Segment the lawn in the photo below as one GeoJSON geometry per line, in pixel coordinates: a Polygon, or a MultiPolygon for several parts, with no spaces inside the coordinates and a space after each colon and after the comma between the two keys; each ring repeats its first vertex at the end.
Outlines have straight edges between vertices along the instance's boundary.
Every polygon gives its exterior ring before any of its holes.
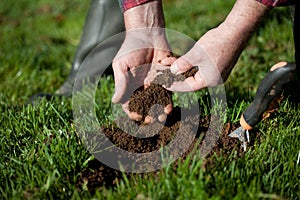
{"type": "MultiPolygon", "coordinates": [[[[36,93],[43,92],[53,93],[63,83],[69,72],[80,37],[89,3],[76,0],[34,0],[7,1],[0,2],[0,107],[1,111],[0,120],[0,197],[6,199],[175,199],[300,199],[300,193],[300,114],[298,105],[293,105],[288,99],[284,99],[277,110],[255,127],[254,133],[260,136],[242,157],[234,150],[228,155],[219,154],[211,157],[212,165],[204,165],[205,160],[191,156],[180,162],[168,166],[155,173],[129,175],[124,173],[114,186],[101,186],[91,193],[85,185],[78,187],[78,179],[82,171],[87,170],[89,164],[94,158],[85,147],[75,128],[71,98],[56,98],[50,101],[42,100],[34,105],[28,105],[29,98],[36,93]]],[[[225,85],[227,101],[226,117],[222,123],[237,126],[242,111],[251,103],[260,82],[272,65],[282,60],[293,61],[294,54],[292,28],[289,8],[278,8],[271,11],[254,35],[244,51],[225,85]]],[[[164,0],[166,27],[187,35],[195,40],[201,35],[221,22],[232,7],[234,1],[212,0],[170,1],[164,0]]],[[[114,88],[112,76],[102,77],[101,83],[103,87],[99,88],[99,94],[105,94],[98,99],[97,114],[100,118],[107,119],[107,111],[114,88]]],[[[199,92],[199,100],[205,99],[205,94],[199,92]]]]}

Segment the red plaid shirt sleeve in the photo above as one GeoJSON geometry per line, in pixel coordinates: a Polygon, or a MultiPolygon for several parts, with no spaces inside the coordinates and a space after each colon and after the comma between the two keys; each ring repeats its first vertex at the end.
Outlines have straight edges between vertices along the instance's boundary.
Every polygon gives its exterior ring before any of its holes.
{"type": "Polygon", "coordinates": [[[256,0],[259,2],[265,5],[274,7],[281,6],[286,6],[295,4],[295,0],[256,0]]]}
{"type": "Polygon", "coordinates": [[[129,9],[134,7],[148,2],[152,1],[154,0],[118,0],[121,8],[123,12],[124,12],[129,9]]]}

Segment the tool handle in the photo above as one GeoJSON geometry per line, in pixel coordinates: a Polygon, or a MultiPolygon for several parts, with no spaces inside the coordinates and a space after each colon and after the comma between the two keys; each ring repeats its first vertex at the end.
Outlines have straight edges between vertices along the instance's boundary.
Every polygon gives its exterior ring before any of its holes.
{"type": "Polygon", "coordinates": [[[244,129],[248,130],[252,129],[255,125],[261,121],[263,113],[267,110],[271,102],[282,93],[284,86],[285,85],[292,80],[296,67],[295,63],[280,62],[274,65],[266,75],[260,84],[257,90],[256,94],[252,103],[245,111],[242,116],[240,121],[241,125],[244,129]]]}

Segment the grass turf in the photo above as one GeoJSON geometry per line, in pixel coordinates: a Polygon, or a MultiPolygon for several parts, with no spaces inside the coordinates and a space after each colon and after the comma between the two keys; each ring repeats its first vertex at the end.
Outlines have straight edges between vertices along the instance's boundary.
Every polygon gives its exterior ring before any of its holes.
{"type": "MultiPolygon", "coordinates": [[[[299,108],[285,101],[275,115],[259,124],[257,128],[262,135],[261,141],[255,143],[254,147],[247,151],[244,158],[234,159],[234,151],[229,159],[215,157],[216,165],[212,168],[203,168],[201,159],[191,158],[183,163],[174,171],[171,166],[161,170],[158,176],[137,176],[131,179],[123,178],[116,188],[101,188],[94,195],[86,191],[77,191],[75,184],[80,171],[86,168],[88,160],[93,159],[81,142],[75,131],[72,113],[71,100],[67,98],[55,99],[50,102],[42,101],[35,106],[25,105],[31,95],[42,91],[53,92],[62,84],[70,69],[72,60],[78,43],[87,9],[89,3],[76,0],[53,1],[39,0],[19,0],[18,2],[2,1],[0,8],[0,107],[1,111],[0,120],[1,127],[0,132],[0,197],[8,199],[39,198],[64,199],[68,198],[133,199],[243,199],[247,198],[254,199],[262,198],[271,199],[279,199],[283,198],[296,199],[300,198],[300,166],[296,163],[300,148],[300,119],[299,108]]],[[[228,122],[237,123],[241,113],[250,103],[261,80],[271,65],[281,60],[293,60],[293,51],[292,26],[288,8],[278,8],[273,10],[256,32],[240,58],[226,85],[228,104],[228,122]]],[[[178,1],[164,1],[166,27],[183,33],[195,39],[221,22],[229,11],[234,1],[211,0],[199,1],[193,0],[188,2],[178,1]]],[[[109,102],[113,88],[112,78],[101,80],[108,86],[99,91],[108,95],[99,101],[109,102]]],[[[99,106],[99,115],[106,115],[99,106]]]]}

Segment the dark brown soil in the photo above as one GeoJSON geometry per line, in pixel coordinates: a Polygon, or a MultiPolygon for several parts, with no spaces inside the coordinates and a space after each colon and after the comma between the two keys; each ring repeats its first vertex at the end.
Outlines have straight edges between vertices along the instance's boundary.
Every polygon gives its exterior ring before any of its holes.
{"type": "MultiPolygon", "coordinates": [[[[168,144],[178,135],[178,139],[172,154],[176,157],[185,158],[193,152],[200,152],[202,156],[206,157],[205,167],[210,167],[214,166],[214,155],[228,157],[235,150],[237,157],[242,157],[244,153],[240,143],[237,139],[231,139],[227,135],[238,127],[228,123],[224,127],[220,127],[220,123],[218,117],[210,117],[208,116],[200,117],[197,109],[186,109],[175,107],[172,112],[167,118],[164,124],[157,122],[146,125],[140,125],[127,118],[122,118],[115,122],[119,125],[106,126],[102,128],[102,131],[111,142],[118,147],[129,152],[143,153],[155,151],[168,144]],[[190,144],[186,141],[192,141],[190,144]],[[198,151],[193,150],[198,149],[198,151]]],[[[159,85],[185,79],[198,71],[194,68],[182,77],[175,76],[168,70],[161,75],[145,90],[139,90],[134,93],[130,101],[131,111],[135,111],[145,116],[149,114],[150,107],[152,110],[154,105],[161,105],[156,108],[161,111],[163,107],[171,102],[172,94],[159,85]]],[[[104,186],[114,186],[122,176],[121,172],[111,168],[100,162],[95,159],[89,162],[87,168],[82,171],[77,181],[77,188],[80,190],[88,188],[92,192],[104,186]]],[[[143,162],[143,166],[148,164],[151,165],[160,161],[153,159],[147,160],[134,160],[135,163],[143,162]]],[[[174,166],[176,167],[176,161],[174,166]]]]}
{"type": "Polygon", "coordinates": [[[129,103],[129,107],[128,107],[130,112],[136,112],[141,115],[143,116],[143,120],[147,115],[151,116],[156,117],[164,113],[163,108],[172,102],[172,93],[169,91],[165,89],[160,85],[156,84],[151,84],[149,87],[143,90],[143,89],[136,90],[132,96],[131,97],[129,103]]]}
{"type": "MultiPolygon", "coordinates": [[[[181,113],[179,108],[174,108],[173,114],[168,117],[165,126],[157,122],[149,125],[142,125],[138,131],[140,136],[155,135],[148,138],[141,138],[135,137],[115,127],[104,127],[103,130],[107,138],[117,146],[127,151],[141,153],[150,152],[157,150],[166,145],[172,140],[175,134],[180,134],[181,136],[180,145],[184,145],[183,139],[184,140],[194,139],[191,145],[187,147],[183,146],[179,148],[189,148],[183,155],[179,156],[184,160],[190,153],[200,149],[205,152],[207,149],[206,161],[204,167],[207,168],[213,168],[215,164],[215,160],[214,156],[222,156],[226,159],[232,153],[236,152],[236,157],[243,157],[244,153],[240,143],[237,139],[228,138],[228,135],[239,126],[227,123],[224,127],[210,127],[214,125],[210,120],[215,120],[214,117],[205,117],[200,119],[194,116],[186,116],[184,120],[180,118],[181,113]],[[190,132],[195,126],[199,126],[196,133],[190,132]],[[200,137],[202,141],[198,146],[200,137]],[[210,128],[208,132],[209,125],[210,128]]],[[[109,167],[95,159],[89,162],[88,167],[82,171],[77,181],[77,188],[81,191],[85,185],[92,193],[103,186],[112,187],[122,178],[122,173],[115,169],[109,167]]],[[[155,160],[148,160],[149,164],[152,164],[159,161],[155,160]]],[[[122,119],[123,123],[129,122],[129,119],[122,119]]],[[[251,142],[249,148],[253,145],[251,142]]],[[[136,160],[137,164],[140,161],[136,160]]]]}
{"type": "Polygon", "coordinates": [[[129,108],[128,106],[130,112],[136,112],[141,115],[142,115],[143,119],[148,115],[156,118],[160,115],[164,113],[163,108],[168,105],[172,103],[172,92],[165,89],[162,85],[166,87],[170,87],[173,82],[179,82],[185,80],[187,77],[194,76],[198,69],[197,67],[194,67],[188,71],[184,73],[179,75],[175,75],[168,69],[161,71],[159,71],[160,73],[146,89],[140,88],[135,91],[129,100],[129,108]]]}
{"type": "Polygon", "coordinates": [[[153,81],[153,83],[166,86],[167,88],[171,86],[173,84],[171,83],[183,81],[187,78],[193,76],[197,73],[198,69],[198,67],[194,67],[189,70],[181,74],[177,75],[174,74],[168,69],[161,71],[158,72],[162,73],[158,75],[153,81]]]}

